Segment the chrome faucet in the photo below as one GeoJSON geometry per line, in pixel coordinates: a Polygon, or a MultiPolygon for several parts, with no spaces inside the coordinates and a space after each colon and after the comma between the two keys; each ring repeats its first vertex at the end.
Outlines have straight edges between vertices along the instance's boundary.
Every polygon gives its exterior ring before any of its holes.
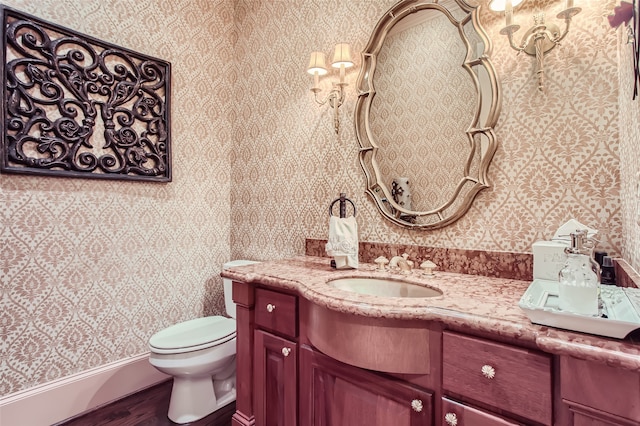
{"type": "Polygon", "coordinates": [[[405,253],[401,256],[395,256],[390,260],[389,265],[390,268],[399,268],[402,273],[407,274],[411,273],[413,266],[413,262],[408,259],[408,254],[405,253]]]}

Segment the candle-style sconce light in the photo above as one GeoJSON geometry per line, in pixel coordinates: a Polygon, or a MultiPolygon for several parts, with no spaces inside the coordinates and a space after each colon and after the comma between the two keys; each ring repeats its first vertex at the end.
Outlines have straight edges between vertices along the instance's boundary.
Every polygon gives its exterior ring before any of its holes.
{"type": "Polygon", "coordinates": [[[339,120],[338,109],[343,104],[345,96],[344,88],[349,84],[345,82],[345,69],[353,66],[349,44],[345,43],[338,43],[335,47],[333,58],[331,65],[334,68],[339,69],[339,83],[332,83],[332,88],[325,98],[321,100],[318,99],[318,93],[322,91],[319,86],[319,77],[328,74],[328,70],[326,64],[326,57],[324,52],[312,52],[307,72],[314,76],[314,86],[310,89],[314,94],[314,99],[319,105],[323,105],[327,103],[334,109],[334,127],[337,134],[339,131],[339,120]]]}
{"type": "Polygon", "coordinates": [[[566,0],[565,7],[557,16],[558,19],[564,20],[564,29],[561,33],[559,26],[555,24],[546,22],[544,12],[540,11],[533,14],[534,25],[526,31],[519,46],[515,44],[513,38],[514,33],[520,29],[520,25],[514,24],[513,19],[513,9],[524,1],[522,0],[492,0],[489,4],[489,8],[494,11],[504,11],[506,23],[504,28],[500,29],[500,34],[507,36],[511,47],[519,53],[523,52],[536,57],[536,72],[538,79],[538,89],[543,92],[544,86],[544,54],[554,48],[568,34],[571,20],[574,16],[581,12],[581,8],[575,7],[573,0],[566,0]]]}

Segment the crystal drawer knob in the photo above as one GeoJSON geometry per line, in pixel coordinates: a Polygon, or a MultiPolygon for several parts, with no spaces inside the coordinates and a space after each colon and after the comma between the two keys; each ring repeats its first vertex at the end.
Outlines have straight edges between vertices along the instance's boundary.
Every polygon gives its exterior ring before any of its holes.
{"type": "Polygon", "coordinates": [[[275,310],[276,306],[272,304],[268,303],[270,304],[267,304],[266,308],[269,313],[273,312],[275,310]]]}
{"type": "Polygon", "coordinates": [[[290,354],[291,350],[290,348],[284,347],[283,349],[282,347],[282,352],[283,356],[287,357],[290,354]]]}
{"type": "Polygon", "coordinates": [[[481,371],[483,375],[483,376],[489,379],[493,379],[494,378],[496,373],[494,368],[492,366],[488,365],[483,365],[481,371]]]}
{"type": "Polygon", "coordinates": [[[457,417],[455,413],[446,413],[444,418],[447,425],[452,426],[457,426],[458,420],[457,422],[457,417]]]}
{"type": "Polygon", "coordinates": [[[412,409],[416,412],[421,412],[423,409],[423,403],[422,401],[418,399],[414,399],[411,403],[411,405],[412,409]]]}

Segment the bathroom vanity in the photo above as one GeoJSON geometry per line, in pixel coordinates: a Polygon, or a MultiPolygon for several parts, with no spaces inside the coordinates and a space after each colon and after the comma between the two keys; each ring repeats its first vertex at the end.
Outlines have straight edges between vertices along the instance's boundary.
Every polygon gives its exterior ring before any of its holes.
{"type": "Polygon", "coordinates": [[[237,398],[233,426],[365,426],[566,425],[640,425],[640,344],[628,340],[616,340],[533,325],[516,304],[530,283],[525,281],[441,272],[429,279],[416,270],[406,276],[376,271],[374,265],[363,264],[359,270],[337,271],[330,267],[328,258],[305,256],[225,270],[222,275],[233,280],[233,296],[237,306],[237,398]],[[404,298],[366,295],[332,286],[330,281],[342,277],[370,277],[399,280],[439,290],[443,294],[425,298],[404,298]]]}

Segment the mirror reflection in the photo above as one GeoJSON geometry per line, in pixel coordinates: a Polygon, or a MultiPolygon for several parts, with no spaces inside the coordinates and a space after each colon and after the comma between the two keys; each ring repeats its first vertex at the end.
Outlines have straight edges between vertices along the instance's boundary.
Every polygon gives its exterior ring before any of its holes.
{"type": "Polygon", "coordinates": [[[363,54],[363,67],[358,80],[359,97],[356,109],[356,131],[361,148],[360,159],[368,181],[367,190],[384,216],[405,227],[436,228],[454,222],[466,212],[478,191],[488,186],[485,175],[488,164],[495,150],[495,141],[492,130],[499,109],[497,81],[488,57],[488,41],[474,18],[476,10],[460,0],[438,4],[408,1],[396,5],[379,21],[363,54]]]}

